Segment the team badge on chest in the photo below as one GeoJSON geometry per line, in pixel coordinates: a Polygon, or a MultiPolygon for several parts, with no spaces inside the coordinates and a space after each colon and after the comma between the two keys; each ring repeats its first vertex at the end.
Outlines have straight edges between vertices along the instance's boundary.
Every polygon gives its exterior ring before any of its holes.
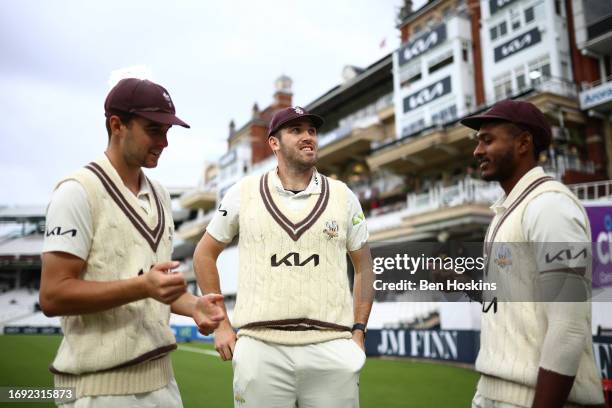
{"type": "Polygon", "coordinates": [[[338,225],[336,221],[332,220],[333,221],[327,221],[325,224],[325,228],[323,231],[327,236],[328,240],[334,238],[338,236],[338,229],[339,229],[338,225]]]}
{"type": "Polygon", "coordinates": [[[497,266],[503,270],[512,265],[512,253],[510,248],[506,244],[502,244],[497,248],[496,255],[494,261],[497,266]]]}

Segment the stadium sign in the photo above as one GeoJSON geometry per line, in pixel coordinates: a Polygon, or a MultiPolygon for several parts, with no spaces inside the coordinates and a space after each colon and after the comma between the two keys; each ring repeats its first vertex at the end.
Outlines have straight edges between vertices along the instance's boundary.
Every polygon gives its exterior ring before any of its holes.
{"type": "Polygon", "coordinates": [[[399,64],[401,66],[413,59],[443,43],[447,37],[446,24],[441,24],[424,34],[409,42],[398,50],[399,64]]]}
{"type": "Polygon", "coordinates": [[[612,207],[608,206],[586,206],[586,210],[591,226],[591,239],[593,243],[593,248],[592,255],[593,259],[592,280],[592,284],[594,288],[600,288],[608,286],[612,286],[612,207]]]}
{"type": "Polygon", "coordinates": [[[580,98],[580,105],[582,110],[587,110],[612,101],[612,81],[608,81],[600,85],[584,91],[580,93],[579,100],[580,98]]]}
{"type": "Polygon", "coordinates": [[[236,152],[236,150],[230,150],[219,159],[219,166],[222,170],[235,162],[237,157],[236,152]]]}
{"type": "Polygon", "coordinates": [[[369,330],[366,345],[366,354],[373,356],[391,356],[420,358],[467,363],[474,363],[477,353],[479,341],[479,332],[466,330],[369,330]]]}
{"type": "Polygon", "coordinates": [[[593,348],[595,360],[596,364],[600,371],[601,377],[605,379],[610,379],[612,376],[612,337],[608,336],[593,336],[593,348]]]}
{"type": "Polygon", "coordinates": [[[450,93],[452,89],[450,76],[449,76],[408,96],[404,99],[403,104],[404,113],[411,111],[429,103],[434,100],[440,97],[450,93]]]}
{"type": "Polygon", "coordinates": [[[490,14],[492,15],[499,11],[500,10],[515,2],[517,0],[489,0],[489,4],[490,14]]]}
{"type": "Polygon", "coordinates": [[[494,61],[497,62],[521,51],[540,42],[541,40],[541,35],[538,28],[535,28],[499,46],[494,49],[494,61]]]}
{"type": "Polygon", "coordinates": [[[3,330],[3,335],[17,335],[26,334],[30,335],[35,334],[46,335],[61,334],[61,328],[52,326],[5,326],[3,330]]]}

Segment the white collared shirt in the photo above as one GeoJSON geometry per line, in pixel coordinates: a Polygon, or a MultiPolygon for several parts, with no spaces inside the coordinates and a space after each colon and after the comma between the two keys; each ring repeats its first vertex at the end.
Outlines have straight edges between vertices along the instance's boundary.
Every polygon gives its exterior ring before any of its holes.
{"type": "MultiPolygon", "coordinates": [[[[46,214],[46,231],[50,231],[57,227],[61,227],[61,231],[73,229],[80,232],[73,236],[69,234],[61,235],[57,234],[45,235],[42,252],[51,252],[56,251],[69,253],[87,261],[93,237],[93,219],[85,189],[80,183],[74,180],[67,180],[59,185],[52,195],[46,214]]],[[[151,211],[151,190],[143,175],[140,179],[139,191],[137,195],[138,200],[145,213],[151,211]]]]}
{"type": "MultiPolygon", "coordinates": [[[[239,232],[240,186],[240,181],[229,188],[222,200],[218,210],[206,229],[209,234],[218,241],[229,244],[239,232]]],[[[347,240],[347,251],[351,252],[359,249],[367,242],[369,235],[361,206],[355,194],[347,186],[347,205],[348,211],[346,219],[348,235],[347,240]]],[[[321,175],[315,170],[306,189],[297,193],[285,189],[276,171],[270,173],[271,185],[275,188],[284,204],[293,210],[302,210],[307,203],[306,198],[313,194],[321,193],[321,175]]]]}

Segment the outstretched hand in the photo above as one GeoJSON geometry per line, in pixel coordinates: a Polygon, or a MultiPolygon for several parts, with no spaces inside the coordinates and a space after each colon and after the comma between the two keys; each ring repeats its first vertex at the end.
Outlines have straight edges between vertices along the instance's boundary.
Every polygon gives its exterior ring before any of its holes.
{"type": "Polygon", "coordinates": [[[193,312],[193,318],[197,326],[200,333],[206,335],[210,334],[218,327],[220,323],[225,317],[223,309],[221,305],[223,300],[223,295],[219,294],[206,294],[206,295],[199,297],[196,302],[193,312]]]}

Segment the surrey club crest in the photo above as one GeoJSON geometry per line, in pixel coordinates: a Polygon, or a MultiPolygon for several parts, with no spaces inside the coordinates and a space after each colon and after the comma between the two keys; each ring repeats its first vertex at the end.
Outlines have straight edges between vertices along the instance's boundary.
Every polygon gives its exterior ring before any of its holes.
{"type": "Polygon", "coordinates": [[[297,106],[296,106],[292,109],[294,110],[296,114],[301,115],[304,113],[303,109],[301,107],[297,106]]]}
{"type": "Polygon", "coordinates": [[[338,229],[339,229],[338,225],[336,221],[332,220],[333,221],[327,221],[325,224],[325,228],[323,231],[327,236],[328,240],[334,238],[338,236],[338,229]]]}
{"type": "Polygon", "coordinates": [[[504,269],[512,265],[512,254],[510,249],[507,245],[503,244],[497,248],[495,257],[494,261],[497,266],[503,270],[504,269]]]}

